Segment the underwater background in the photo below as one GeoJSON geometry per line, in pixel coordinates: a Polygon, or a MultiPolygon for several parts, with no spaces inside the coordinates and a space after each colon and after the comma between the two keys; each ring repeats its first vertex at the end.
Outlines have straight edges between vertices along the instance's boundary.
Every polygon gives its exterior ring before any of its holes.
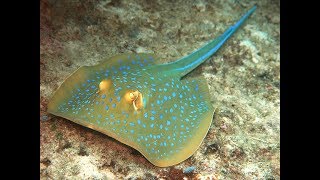
{"type": "Polygon", "coordinates": [[[280,1],[242,1],[232,0],[220,1],[198,0],[194,1],[154,0],[129,1],[117,0],[40,0],[40,153],[40,179],[211,179],[280,179],[280,12],[280,1]],[[206,78],[209,88],[212,105],[217,108],[209,131],[199,148],[190,158],[175,166],[164,168],[154,166],[136,150],[119,142],[108,136],[59,117],[47,113],[48,100],[64,79],[81,66],[97,64],[106,58],[123,53],[153,53],[164,63],[176,60],[199,48],[222,33],[254,5],[258,8],[239,29],[223,46],[218,52],[188,75],[192,77],[202,76],[206,78]]]}

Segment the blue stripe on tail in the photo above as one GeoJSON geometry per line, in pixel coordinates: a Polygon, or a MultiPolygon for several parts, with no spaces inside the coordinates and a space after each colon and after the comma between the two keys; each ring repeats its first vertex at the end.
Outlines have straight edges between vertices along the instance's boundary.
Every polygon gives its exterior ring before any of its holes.
{"type": "Polygon", "coordinates": [[[231,36],[244,22],[256,9],[256,6],[254,6],[243,16],[242,16],[240,20],[230,27],[221,35],[217,38],[211,41],[202,47],[190,54],[174,62],[164,65],[166,69],[175,72],[173,73],[177,73],[182,77],[190,72],[202,63],[216,52],[231,36]]]}

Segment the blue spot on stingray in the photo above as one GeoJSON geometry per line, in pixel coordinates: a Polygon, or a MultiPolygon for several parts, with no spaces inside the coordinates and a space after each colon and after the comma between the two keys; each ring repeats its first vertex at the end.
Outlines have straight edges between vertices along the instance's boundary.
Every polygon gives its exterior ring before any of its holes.
{"type": "Polygon", "coordinates": [[[103,99],[107,98],[106,97],[106,95],[104,94],[100,97],[103,99]]]}
{"type": "Polygon", "coordinates": [[[173,91],[172,96],[175,97],[176,95],[175,91],[174,93],[173,91]]]}
{"type": "Polygon", "coordinates": [[[109,107],[107,106],[106,105],[105,110],[109,110],[109,107]]]}
{"type": "Polygon", "coordinates": [[[154,126],[153,122],[150,126],[152,129],[154,126]]]}
{"type": "Polygon", "coordinates": [[[141,120],[139,119],[137,120],[138,124],[141,124],[141,120]]]}
{"type": "Polygon", "coordinates": [[[147,102],[146,98],[143,98],[143,104],[146,104],[146,100],[147,102]]]}
{"type": "Polygon", "coordinates": [[[159,116],[160,119],[163,119],[163,115],[161,113],[159,116]]]}
{"type": "Polygon", "coordinates": [[[116,104],[112,104],[112,107],[115,108],[116,106],[116,104]]]}
{"type": "Polygon", "coordinates": [[[172,124],[171,123],[168,119],[167,124],[168,125],[172,124]]]}
{"type": "Polygon", "coordinates": [[[131,125],[129,126],[133,126],[136,125],[132,122],[128,123],[131,125]]]}
{"type": "Polygon", "coordinates": [[[152,116],[149,118],[152,120],[156,119],[152,116]]]}

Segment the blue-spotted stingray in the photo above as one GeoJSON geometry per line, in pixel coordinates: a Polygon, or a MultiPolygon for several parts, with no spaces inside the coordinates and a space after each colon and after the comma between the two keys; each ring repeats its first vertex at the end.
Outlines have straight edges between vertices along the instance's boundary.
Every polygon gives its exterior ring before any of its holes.
{"type": "Polygon", "coordinates": [[[214,109],[210,101],[210,95],[206,81],[204,77],[182,78],[215,53],[225,42],[255,10],[255,5],[237,22],[229,28],[221,35],[187,56],[167,64],[161,64],[153,54],[127,54],[117,55],[94,66],[82,66],[65,80],[54,94],[48,105],[48,112],[55,115],[60,116],[79,124],[103,133],[119,141],[132,147],[141,153],[153,164],[160,167],[165,167],[177,164],[188,158],[197,150],[207,133],[213,119],[214,109]]]}

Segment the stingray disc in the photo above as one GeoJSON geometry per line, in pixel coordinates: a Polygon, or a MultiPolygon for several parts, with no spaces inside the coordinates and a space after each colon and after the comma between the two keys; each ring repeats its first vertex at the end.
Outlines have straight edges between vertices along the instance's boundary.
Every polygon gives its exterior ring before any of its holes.
{"type": "Polygon", "coordinates": [[[158,71],[158,67],[153,56],[148,54],[126,54],[116,56],[92,67],[81,67],[64,81],[54,94],[49,103],[48,110],[52,114],[63,117],[74,122],[98,131],[114,138],[134,148],[140,152],[152,163],[157,166],[164,167],[173,165],[182,162],[193,154],[197,149],[206,135],[210,126],[214,110],[210,102],[208,88],[205,79],[201,77],[193,78],[184,78],[183,80],[178,76],[169,72],[164,73],[158,71]]]}

